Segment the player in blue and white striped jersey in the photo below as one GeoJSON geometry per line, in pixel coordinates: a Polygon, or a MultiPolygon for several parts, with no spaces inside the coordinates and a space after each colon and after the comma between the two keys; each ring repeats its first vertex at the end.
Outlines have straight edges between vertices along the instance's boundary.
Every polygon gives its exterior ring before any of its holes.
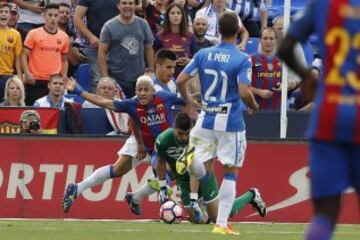
{"type": "Polygon", "coordinates": [[[201,111],[195,126],[192,130],[190,136],[190,145],[195,146],[194,153],[194,159],[190,167],[190,172],[197,176],[201,185],[206,185],[210,175],[212,160],[217,156],[224,168],[224,175],[220,189],[218,214],[213,233],[222,234],[238,234],[228,226],[228,217],[235,197],[237,169],[242,166],[246,147],[245,128],[242,112],[242,99],[251,111],[255,111],[259,108],[250,90],[251,74],[251,62],[249,56],[238,49],[235,44],[239,26],[237,14],[233,12],[226,12],[219,19],[219,30],[222,36],[222,42],[213,47],[201,49],[178,77],[177,82],[179,90],[190,109],[200,105],[187,93],[186,84],[195,74],[199,73],[200,79],[202,104],[201,111]]]}

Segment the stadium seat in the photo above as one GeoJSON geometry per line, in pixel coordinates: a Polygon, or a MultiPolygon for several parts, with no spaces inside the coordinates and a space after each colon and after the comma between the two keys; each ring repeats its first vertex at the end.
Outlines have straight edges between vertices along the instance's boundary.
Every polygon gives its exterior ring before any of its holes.
{"type": "Polygon", "coordinates": [[[84,108],[80,110],[80,111],[83,122],[83,134],[106,134],[112,131],[113,131],[113,129],[109,122],[106,114],[104,109],[102,108],[84,108]]]}
{"type": "Polygon", "coordinates": [[[80,64],[78,68],[76,74],[77,82],[82,86],[84,90],[89,91],[91,86],[90,85],[90,65],[88,64],[80,64]]]}
{"type": "Polygon", "coordinates": [[[245,52],[249,54],[249,55],[254,54],[257,52],[259,43],[259,38],[249,38],[249,40],[246,46],[246,48],[245,52]]]}

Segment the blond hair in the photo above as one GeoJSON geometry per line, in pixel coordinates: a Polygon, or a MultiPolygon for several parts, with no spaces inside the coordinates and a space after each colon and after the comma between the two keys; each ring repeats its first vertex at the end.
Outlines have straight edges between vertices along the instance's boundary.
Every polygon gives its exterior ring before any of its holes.
{"type": "Polygon", "coordinates": [[[8,102],[9,102],[8,97],[9,86],[12,81],[14,83],[19,87],[21,96],[19,100],[19,106],[25,106],[25,92],[24,85],[21,79],[16,75],[14,75],[14,76],[8,79],[5,85],[4,96],[4,100],[8,102]]]}
{"type": "Polygon", "coordinates": [[[136,84],[136,88],[139,84],[144,83],[146,83],[152,87],[154,87],[154,85],[153,81],[151,77],[146,75],[141,75],[141,76],[137,78],[136,84]]]}

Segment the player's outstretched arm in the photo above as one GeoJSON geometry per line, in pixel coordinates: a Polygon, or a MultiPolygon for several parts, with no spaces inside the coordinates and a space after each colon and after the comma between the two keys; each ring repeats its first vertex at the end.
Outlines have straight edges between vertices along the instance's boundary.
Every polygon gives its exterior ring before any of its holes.
{"type": "Polygon", "coordinates": [[[66,86],[67,90],[75,93],[85,99],[98,106],[112,110],[115,110],[113,100],[106,99],[102,97],[88,92],[82,89],[82,87],[76,83],[77,82],[73,79],[69,79],[66,86]]]}

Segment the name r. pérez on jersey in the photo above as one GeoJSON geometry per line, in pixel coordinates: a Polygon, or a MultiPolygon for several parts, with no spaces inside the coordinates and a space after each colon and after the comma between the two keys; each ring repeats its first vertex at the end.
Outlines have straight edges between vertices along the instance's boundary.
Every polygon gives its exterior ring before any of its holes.
{"type": "Polygon", "coordinates": [[[231,54],[215,53],[213,56],[213,53],[208,53],[208,61],[213,61],[223,63],[228,63],[230,59],[231,54]]]}

